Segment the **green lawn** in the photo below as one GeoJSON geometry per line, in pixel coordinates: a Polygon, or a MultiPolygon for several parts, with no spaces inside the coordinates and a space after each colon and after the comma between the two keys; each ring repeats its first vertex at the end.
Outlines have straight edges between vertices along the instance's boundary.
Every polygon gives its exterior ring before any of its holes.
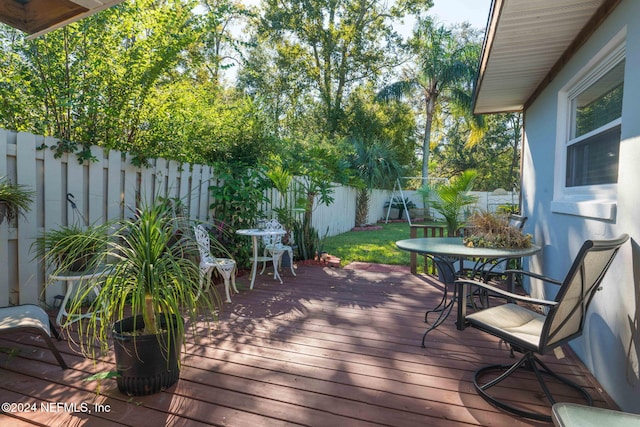
{"type": "Polygon", "coordinates": [[[382,226],[383,230],[359,231],[352,231],[335,236],[326,238],[323,249],[331,255],[341,258],[341,264],[344,265],[355,261],[399,265],[409,265],[409,252],[398,249],[395,244],[396,241],[409,238],[410,234],[408,222],[401,223],[377,224],[382,226]]]}

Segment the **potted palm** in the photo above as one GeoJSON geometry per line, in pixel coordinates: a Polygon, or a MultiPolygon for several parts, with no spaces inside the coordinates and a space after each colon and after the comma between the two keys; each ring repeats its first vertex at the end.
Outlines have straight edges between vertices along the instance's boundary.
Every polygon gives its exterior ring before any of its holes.
{"type": "MultiPolygon", "coordinates": [[[[219,306],[220,301],[216,294],[200,292],[199,266],[192,254],[197,252],[197,246],[191,234],[184,233],[177,240],[175,234],[177,220],[184,226],[184,220],[179,220],[169,214],[164,203],[141,207],[135,218],[126,220],[115,229],[105,248],[99,255],[99,262],[110,270],[88,310],[91,314],[86,321],[78,323],[81,350],[87,355],[94,356],[96,345],[103,351],[108,351],[108,337],[113,338],[117,370],[117,381],[119,390],[128,395],[146,395],[160,391],[172,385],[179,379],[180,355],[185,328],[186,318],[194,320],[202,314],[213,314],[219,306]]],[[[80,313],[83,308],[80,301],[89,295],[90,290],[86,290],[86,295],[79,295],[68,310],[70,316],[80,313]]]]}
{"type": "Polygon", "coordinates": [[[6,176],[5,177],[0,178],[0,225],[5,219],[10,220],[19,216],[24,216],[31,208],[31,204],[33,200],[34,192],[30,190],[28,190],[26,186],[11,183],[6,176]]]}

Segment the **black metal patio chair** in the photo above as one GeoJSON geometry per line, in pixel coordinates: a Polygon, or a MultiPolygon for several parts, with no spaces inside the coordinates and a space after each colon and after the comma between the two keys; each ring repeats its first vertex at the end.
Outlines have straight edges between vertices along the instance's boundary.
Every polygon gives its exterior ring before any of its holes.
{"type": "Polygon", "coordinates": [[[626,234],[611,240],[588,240],[583,244],[563,281],[558,281],[536,274],[519,270],[518,273],[561,286],[554,301],[543,300],[514,294],[480,281],[464,279],[456,281],[457,295],[469,295],[470,287],[476,287],[505,298],[510,302],[467,314],[468,305],[466,298],[458,298],[457,309],[458,313],[457,326],[459,330],[464,330],[466,326],[471,326],[495,336],[508,343],[512,350],[524,354],[519,360],[509,365],[498,364],[483,367],[476,371],[473,380],[475,388],[482,397],[493,405],[520,416],[545,421],[551,421],[551,415],[534,412],[505,402],[497,397],[497,393],[490,394],[490,389],[509,377],[521,368],[533,372],[551,406],[557,403],[543,377],[551,377],[578,391],[584,398],[588,404],[592,404],[591,397],[581,386],[555,373],[536,356],[546,354],[582,334],[588,308],[606,273],[619,249],[629,238],[626,234]],[[532,308],[537,305],[547,307],[548,311],[545,316],[532,308]],[[489,376],[494,377],[486,382],[481,381],[489,376]],[[517,302],[524,303],[529,306],[518,305],[517,302]]]}

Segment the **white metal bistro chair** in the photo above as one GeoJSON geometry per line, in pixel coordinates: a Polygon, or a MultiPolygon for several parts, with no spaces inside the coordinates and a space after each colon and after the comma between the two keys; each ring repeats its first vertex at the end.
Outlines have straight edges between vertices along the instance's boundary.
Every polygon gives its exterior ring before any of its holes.
{"type": "Polygon", "coordinates": [[[209,289],[213,269],[216,268],[224,280],[226,297],[226,302],[231,303],[230,292],[230,283],[235,293],[238,293],[235,282],[235,278],[237,267],[235,260],[228,258],[217,258],[213,256],[210,250],[210,239],[207,231],[201,224],[194,226],[195,237],[197,241],[200,254],[200,289],[205,291],[209,289]],[[206,279],[206,286],[203,285],[206,279]]]}
{"type": "MultiPolygon", "coordinates": [[[[275,269],[274,276],[280,277],[278,273],[281,267],[282,257],[285,252],[288,253],[290,261],[290,269],[293,276],[296,276],[293,264],[293,250],[291,246],[282,244],[282,236],[283,234],[270,234],[263,236],[264,248],[264,256],[270,255],[273,259],[274,271],[275,269]]],[[[275,219],[271,219],[265,223],[265,230],[285,231],[282,225],[275,219]]],[[[266,262],[263,262],[263,267],[261,273],[262,274],[266,267],[266,262]]]]}

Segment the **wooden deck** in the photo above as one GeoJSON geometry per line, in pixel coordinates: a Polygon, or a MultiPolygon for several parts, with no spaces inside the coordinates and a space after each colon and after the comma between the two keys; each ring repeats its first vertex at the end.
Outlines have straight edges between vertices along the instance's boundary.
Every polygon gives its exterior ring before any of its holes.
{"type": "MultiPolygon", "coordinates": [[[[491,406],[476,394],[471,381],[474,370],[484,364],[510,362],[509,352],[496,339],[469,328],[463,332],[456,331],[454,314],[427,338],[427,348],[420,348],[425,308],[434,307],[442,294],[441,284],[430,277],[409,275],[408,267],[353,265],[343,269],[299,266],[297,278],[283,272],[284,285],[260,275],[253,291],[244,290],[228,304],[208,338],[190,339],[179,383],[160,394],[130,398],[119,393],[114,380],[88,382],[83,380],[96,372],[114,370],[113,359],[95,364],[72,351],[66,341],[56,343],[71,368],[63,372],[45,346],[26,335],[4,335],[0,340],[0,402],[31,404],[20,413],[0,414],[0,425],[83,425],[92,426],[115,425],[145,426],[180,425],[277,426],[283,425],[336,426],[513,426],[546,425],[507,414],[491,406]]],[[[542,359],[577,382],[586,385],[597,406],[614,407],[585,368],[567,351],[568,356],[560,361],[549,355],[542,359]]],[[[527,378],[521,378],[516,385],[502,392],[510,399],[538,405],[543,401],[540,393],[527,378]]]]}

